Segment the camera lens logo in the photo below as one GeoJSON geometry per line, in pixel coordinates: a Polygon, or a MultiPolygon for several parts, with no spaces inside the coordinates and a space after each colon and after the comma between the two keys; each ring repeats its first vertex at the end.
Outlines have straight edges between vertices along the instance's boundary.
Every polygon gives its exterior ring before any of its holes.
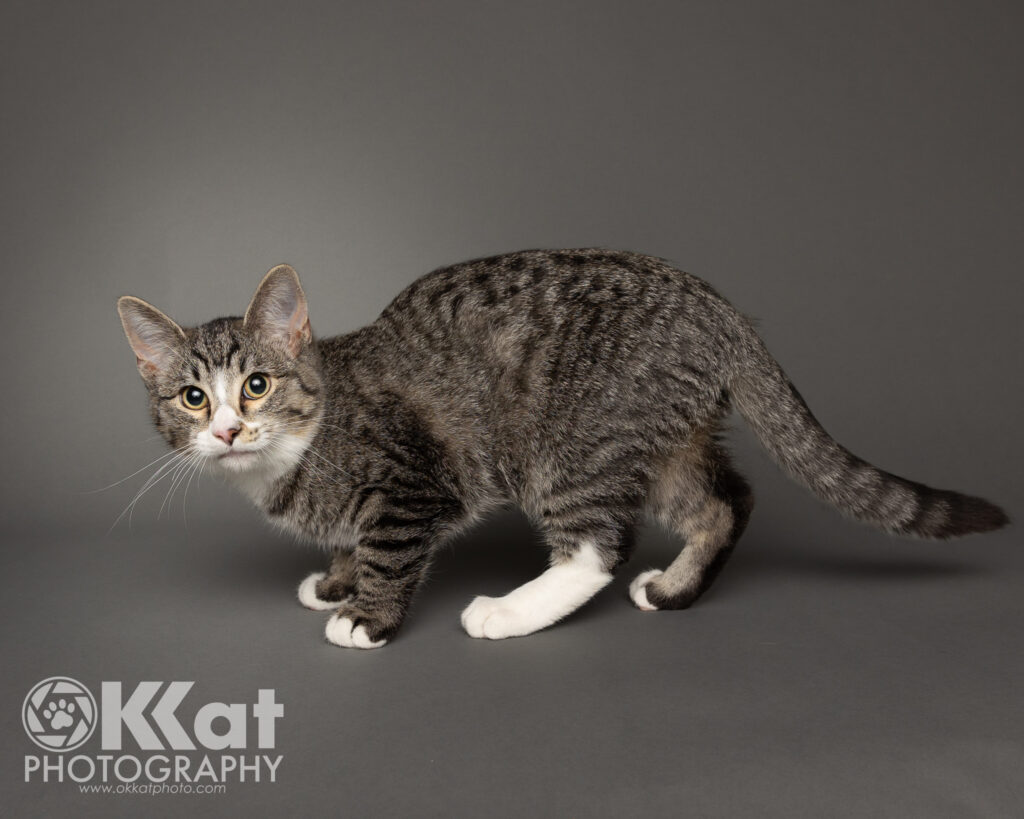
{"type": "Polygon", "coordinates": [[[95,699],[89,690],[82,684],[73,679],[64,677],[53,677],[36,684],[28,694],[23,705],[23,725],[30,738],[39,746],[46,750],[65,752],[79,747],[87,741],[95,729],[97,721],[97,708],[95,699]]]}

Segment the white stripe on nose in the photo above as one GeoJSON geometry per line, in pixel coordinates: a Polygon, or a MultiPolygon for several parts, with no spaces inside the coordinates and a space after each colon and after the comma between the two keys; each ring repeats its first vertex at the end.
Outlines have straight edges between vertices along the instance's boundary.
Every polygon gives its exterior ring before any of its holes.
{"type": "Polygon", "coordinates": [[[225,373],[222,371],[217,373],[214,388],[215,396],[219,405],[223,406],[229,403],[227,395],[227,378],[225,373]]]}
{"type": "Polygon", "coordinates": [[[221,403],[214,414],[210,426],[210,433],[231,446],[235,436],[241,428],[242,422],[233,409],[225,403],[221,403]]]}

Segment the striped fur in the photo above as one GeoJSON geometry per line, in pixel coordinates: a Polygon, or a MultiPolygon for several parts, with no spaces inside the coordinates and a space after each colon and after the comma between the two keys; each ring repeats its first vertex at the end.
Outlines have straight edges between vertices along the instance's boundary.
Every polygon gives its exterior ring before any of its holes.
{"type": "MultiPolygon", "coordinates": [[[[633,591],[642,608],[688,607],[711,583],[746,526],[754,501],[718,440],[719,424],[734,403],[781,466],[797,480],[847,514],[898,533],[946,537],[997,528],[1007,521],[1001,510],[983,500],[927,487],[885,473],[846,452],[821,428],[746,320],[705,283],[650,256],[597,249],[515,252],[447,267],[419,279],[399,295],[373,324],[348,335],[315,340],[309,332],[304,295],[293,271],[283,266],[269,273],[243,319],[223,319],[186,331],[143,302],[122,300],[122,317],[150,392],[156,426],[173,446],[187,444],[209,422],[170,401],[188,383],[204,384],[221,371],[269,373],[278,388],[245,422],[282,442],[301,433],[293,466],[235,475],[271,520],[336,552],[327,575],[313,580],[317,600],[339,603],[327,636],[343,645],[375,646],[395,635],[439,545],[498,505],[516,503],[533,520],[550,547],[552,566],[571,565],[583,545],[597,557],[588,589],[629,558],[637,522],[648,513],[688,542],[674,564],[633,591]],[[162,344],[171,349],[155,364],[145,357],[162,344]]],[[[538,594],[557,594],[557,583],[545,582],[510,598],[565,614],[538,594]]],[[[523,624],[511,623],[501,634],[525,633],[523,624]]]]}
{"type": "Polygon", "coordinates": [[[737,408],[778,463],[796,480],[824,500],[856,519],[879,526],[892,533],[942,539],[997,529],[1009,522],[1000,508],[983,499],[950,491],[937,489],[890,474],[855,456],[830,437],[813,416],[803,399],[747,323],[741,323],[738,368],[730,383],[731,395],[737,408]]]}

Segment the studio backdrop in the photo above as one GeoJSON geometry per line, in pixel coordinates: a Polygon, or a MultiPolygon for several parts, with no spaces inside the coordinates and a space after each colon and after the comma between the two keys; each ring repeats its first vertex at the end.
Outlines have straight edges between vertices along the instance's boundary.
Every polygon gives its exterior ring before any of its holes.
{"type": "Polygon", "coordinates": [[[897,475],[988,498],[1020,517],[1021,476],[1024,69],[1021,7],[1012,3],[415,2],[240,3],[5,2],[0,13],[3,410],[0,591],[2,645],[0,811],[15,816],[363,815],[368,816],[1013,816],[1021,806],[1024,733],[1019,681],[1024,670],[1024,563],[1018,529],[942,542],[895,538],[842,517],[787,479],[738,419],[725,437],[758,497],[749,529],[715,587],[688,611],[640,612],[627,585],[644,568],[666,568],[681,546],[664,532],[641,528],[634,558],[592,602],[557,626],[517,640],[472,640],[458,618],[475,595],[502,595],[543,572],[548,556],[537,533],[516,510],[497,511],[439,553],[401,631],[380,651],[345,650],[324,640],[326,616],[300,607],[295,588],[331,557],[268,525],[242,494],[208,475],[156,474],[169,449],[149,420],[147,395],[114,305],[125,294],[145,299],[185,327],[244,312],[265,272],[286,262],[301,276],[313,333],[322,339],[370,324],[405,286],[439,266],[526,248],[611,248],[649,253],[704,279],[748,317],[827,430],[858,455],[897,475]]]}

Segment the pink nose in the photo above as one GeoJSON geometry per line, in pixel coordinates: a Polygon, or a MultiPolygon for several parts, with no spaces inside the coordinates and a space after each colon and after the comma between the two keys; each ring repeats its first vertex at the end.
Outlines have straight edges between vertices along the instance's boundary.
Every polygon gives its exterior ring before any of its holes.
{"type": "Polygon", "coordinates": [[[234,439],[239,431],[239,426],[231,426],[231,427],[220,429],[213,429],[212,433],[230,446],[232,445],[234,439]]]}

